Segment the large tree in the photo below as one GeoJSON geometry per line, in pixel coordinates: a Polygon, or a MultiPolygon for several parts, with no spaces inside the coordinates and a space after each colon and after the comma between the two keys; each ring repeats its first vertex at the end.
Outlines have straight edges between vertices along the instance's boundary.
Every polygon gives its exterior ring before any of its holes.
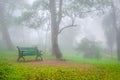
{"type": "Polygon", "coordinates": [[[56,55],[57,58],[62,58],[62,53],[61,55],[60,49],[58,45],[58,39],[59,29],[59,25],[61,21],[62,15],[62,0],[60,0],[59,4],[59,8],[58,15],[60,16],[55,15],[57,14],[56,9],[56,1],[54,0],[49,0],[50,9],[51,17],[51,35],[52,41],[51,39],[52,43],[52,52],[55,56],[56,55]]]}
{"type": "MultiPolygon", "coordinates": [[[[106,28],[108,30],[107,34],[109,34],[109,39],[110,37],[114,39],[109,40],[109,43],[112,48],[112,44],[113,45],[111,41],[114,40],[116,40],[117,52],[117,57],[119,62],[120,60],[120,25],[119,27],[120,23],[120,15],[119,17],[120,13],[119,15],[120,11],[120,6],[119,5],[120,1],[118,0],[110,0],[110,6],[109,4],[108,8],[111,9],[111,13],[109,17],[109,19],[110,23],[106,24],[110,26],[106,28]],[[114,31],[115,29],[115,33],[114,35],[114,31]],[[110,22],[110,20],[111,20],[111,21],[110,22]],[[114,28],[114,29],[113,30],[113,28],[114,28]],[[110,44],[110,42],[111,42],[111,43],[110,44]]],[[[105,22],[106,22],[106,21],[105,20],[105,22]]]]}
{"type": "Polygon", "coordinates": [[[103,27],[104,33],[106,37],[106,41],[110,54],[111,52],[111,58],[112,56],[113,48],[116,41],[114,40],[116,40],[115,37],[116,33],[115,35],[115,27],[114,29],[115,25],[114,27],[113,15],[113,11],[110,10],[109,14],[105,15],[104,19],[103,20],[103,27]]]}
{"type": "Polygon", "coordinates": [[[23,0],[0,0],[0,30],[2,34],[2,39],[5,43],[7,48],[11,50],[14,50],[14,46],[10,36],[9,29],[9,28],[15,24],[15,23],[14,19],[15,21],[14,17],[15,19],[14,12],[16,11],[22,6],[20,5],[24,3],[23,0]]]}
{"type": "Polygon", "coordinates": [[[4,14],[8,14],[6,12],[6,6],[4,1],[0,1],[0,30],[2,33],[2,37],[7,46],[8,49],[13,50],[13,44],[10,38],[9,33],[7,27],[7,23],[6,25],[7,21],[5,16],[7,16],[4,14]]]}
{"type": "Polygon", "coordinates": [[[120,2],[117,0],[116,1],[112,1],[112,5],[113,15],[112,15],[114,23],[113,21],[113,24],[116,31],[116,41],[117,49],[117,53],[118,61],[120,61],[120,15],[119,17],[120,13],[120,8],[119,4],[120,2]]]}
{"type": "Polygon", "coordinates": [[[63,0],[49,0],[50,9],[51,17],[51,30],[52,36],[51,34],[52,40],[51,39],[52,43],[52,50],[53,54],[55,54],[57,58],[62,58],[62,55],[59,48],[58,43],[58,35],[65,29],[72,27],[76,27],[75,22],[76,18],[81,18],[82,16],[82,18],[88,15],[88,13],[92,13],[91,12],[95,13],[99,13],[100,11],[104,11],[102,6],[102,9],[100,6],[102,5],[107,6],[102,3],[110,2],[108,1],[100,1],[102,2],[98,1],[84,0],[79,0],[69,1],[67,0],[63,2],[63,0]],[[61,22],[62,24],[62,19],[64,19],[64,17],[69,17],[71,21],[71,24],[62,28],[60,26],[61,22]]]}

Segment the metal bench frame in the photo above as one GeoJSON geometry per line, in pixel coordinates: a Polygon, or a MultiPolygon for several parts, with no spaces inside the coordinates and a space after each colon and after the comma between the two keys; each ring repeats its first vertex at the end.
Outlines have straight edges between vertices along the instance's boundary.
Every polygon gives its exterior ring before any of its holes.
{"type": "Polygon", "coordinates": [[[18,57],[17,61],[20,61],[21,57],[22,58],[24,62],[25,60],[24,56],[32,56],[30,55],[32,54],[28,54],[26,55],[25,52],[29,53],[31,51],[28,50],[30,48],[36,50],[35,54],[33,50],[33,54],[32,55],[36,55],[36,56],[35,60],[41,60],[42,61],[43,60],[42,55],[42,51],[39,51],[37,47],[21,47],[17,46],[18,50],[18,57]],[[19,49],[21,48],[25,49],[23,50],[19,49]],[[39,58],[40,56],[40,59],[39,58]],[[28,48],[28,49],[27,49],[27,48],[28,48]]]}

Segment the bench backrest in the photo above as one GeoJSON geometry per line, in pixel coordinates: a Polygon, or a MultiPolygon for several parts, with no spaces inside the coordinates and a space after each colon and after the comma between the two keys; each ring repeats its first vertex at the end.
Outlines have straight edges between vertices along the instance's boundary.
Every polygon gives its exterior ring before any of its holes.
{"type": "Polygon", "coordinates": [[[37,55],[39,52],[37,48],[38,47],[17,47],[20,55],[21,51],[23,55],[37,55]]]}

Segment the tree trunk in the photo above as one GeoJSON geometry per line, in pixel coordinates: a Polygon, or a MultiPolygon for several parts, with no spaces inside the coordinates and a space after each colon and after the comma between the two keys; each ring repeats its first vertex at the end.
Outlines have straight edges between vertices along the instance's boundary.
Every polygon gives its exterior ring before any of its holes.
{"type": "MultiPolygon", "coordinates": [[[[57,58],[59,59],[62,58],[62,55],[58,45],[58,37],[57,33],[52,32],[52,36],[51,34],[52,40],[52,52],[56,57],[57,58]]],[[[52,29],[54,29],[53,27],[52,29]]]]}
{"type": "Polygon", "coordinates": [[[117,53],[118,61],[120,61],[120,31],[119,29],[116,33],[117,38],[116,36],[117,48],[117,53]]]}
{"type": "Polygon", "coordinates": [[[4,4],[2,2],[0,5],[0,31],[1,29],[3,39],[7,45],[7,48],[11,50],[15,49],[14,48],[14,47],[11,40],[9,35],[8,30],[5,25],[6,25],[5,22],[4,14],[5,14],[4,4]]]}
{"type": "MultiPolygon", "coordinates": [[[[112,6],[111,4],[113,12],[112,18],[113,16],[113,22],[114,20],[113,24],[116,31],[116,40],[117,52],[117,57],[119,62],[120,60],[120,28],[118,28],[117,22],[117,18],[116,9],[114,3],[114,1],[112,0],[112,6]]],[[[120,27],[120,26],[119,25],[119,27],[120,27]]]]}
{"type": "Polygon", "coordinates": [[[7,44],[7,48],[11,50],[14,50],[14,47],[9,35],[8,31],[6,27],[2,25],[0,25],[2,33],[2,37],[6,44],[7,44]]]}
{"type": "Polygon", "coordinates": [[[56,11],[55,0],[49,0],[50,2],[50,6],[51,20],[51,36],[52,48],[52,52],[56,57],[58,59],[62,58],[62,54],[59,47],[58,42],[58,36],[59,30],[59,26],[56,19],[56,14],[57,16],[56,11]]]}

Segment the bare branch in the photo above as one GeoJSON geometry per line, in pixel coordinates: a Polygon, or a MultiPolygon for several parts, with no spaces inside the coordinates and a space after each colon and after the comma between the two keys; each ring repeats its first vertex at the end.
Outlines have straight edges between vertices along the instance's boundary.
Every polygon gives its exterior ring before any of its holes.
{"type": "Polygon", "coordinates": [[[98,11],[103,10],[101,9],[96,9],[94,10],[90,10],[82,12],[79,13],[86,13],[98,11]]]}
{"type": "Polygon", "coordinates": [[[77,27],[77,25],[69,25],[60,29],[59,34],[64,30],[71,27],[77,27]]]}
{"type": "Polygon", "coordinates": [[[72,22],[72,24],[64,27],[59,30],[59,34],[64,30],[68,28],[75,27],[77,27],[77,25],[74,25],[75,21],[77,16],[74,14],[75,15],[71,15],[69,16],[72,22]]]}

